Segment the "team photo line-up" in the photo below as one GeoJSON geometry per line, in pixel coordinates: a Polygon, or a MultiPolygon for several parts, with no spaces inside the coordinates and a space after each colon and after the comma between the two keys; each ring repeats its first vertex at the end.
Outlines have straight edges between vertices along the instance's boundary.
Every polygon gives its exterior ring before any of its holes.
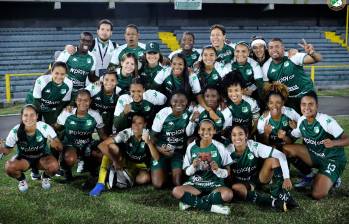
{"type": "Polygon", "coordinates": [[[90,32],[81,32],[79,46],[68,45],[58,54],[47,72],[36,80],[33,89],[27,94],[26,105],[22,108],[20,123],[13,128],[0,146],[0,157],[7,155],[16,147],[17,153],[6,161],[5,168],[7,175],[18,180],[18,189],[22,192],[28,191],[29,186],[24,172],[30,169],[32,180],[41,180],[42,189],[51,189],[51,178],[55,175],[62,176],[67,184],[74,179],[72,169],[77,164],[77,173],[88,172],[89,176],[82,188],[89,190],[89,196],[98,197],[105,190],[113,188],[124,188],[151,183],[155,189],[171,186],[173,197],[179,200],[179,209],[195,208],[222,214],[230,214],[229,201],[241,200],[283,211],[300,207],[290,192],[295,187],[300,188],[311,187],[311,197],[317,200],[326,197],[331,189],[339,186],[347,160],[343,148],[349,145],[349,139],[340,125],[331,116],[318,112],[318,100],[313,83],[303,66],[321,61],[321,55],[314,46],[303,39],[299,45],[304,50],[290,49],[286,53],[282,39],[276,38],[267,41],[260,37],[253,37],[250,43],[245,42],[229,43],[224,26],[217,24],[210,27],[210,44],[200,49],[194,49],[195,33],[184,32],[180,41],[181,48],[166,57],[161,54],[159,43],[152,41],[145,44],[139,42],[140,33],[136,25],[131,24],[127,26],[124,33],[126,44],[118,45],[111,40],[113,23],[105,18],[98,23],[96,39],[90,32]],[[293,185],[290,178],[290,167],[291,163],[303,178],[293,185]]]}

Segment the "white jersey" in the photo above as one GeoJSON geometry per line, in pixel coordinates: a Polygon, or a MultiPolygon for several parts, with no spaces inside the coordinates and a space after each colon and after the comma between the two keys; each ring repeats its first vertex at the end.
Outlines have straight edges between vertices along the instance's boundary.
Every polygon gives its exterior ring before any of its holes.
{"type": "MultiPolygon", "coordinates": [[[[97,111],[90,109],[88,111],[88,115],[90,116],[86,116],[83,118],[80,119],[86,119],[86,125],[88,126],[91,122],[88,121],[88,119],[93,118],[96,122],[96,128],[99,129],[104,127],[104,125],[103,120],[101,116],[97,111]]],[[[76,112],[77,108],[73,108],[71,112],[70,112],[67,110],[63,110],[57,119],[57,123],[60,125],[65,125],[67,118],[73,115],[74,116],[76,116],[76,112]]],[[[71,125],[70,123],[69,125],[71,125]]]]}
{"type": "MultiPolygon", "coordinates": [[[[45,75],[38,77],[34,85],[33,93],[33,97],[36,99],[38,99],[42,98],[42,93],[46,86],[51,82],[53,82],[51,73],[50,75],[45,75]]],[[[65,96],[62,99],[62,101],[70,101],[71,97],[72,87],[73,89],[73,84],[71,80],[66,77],[65,77],[62,84],[60,85],[54,84],[58,87],[57,89],[65,84],[68,88],[68,90],[61,88],[59,91],[59,93],[50,93],[53,94],[60,94],[65,96]]]]}

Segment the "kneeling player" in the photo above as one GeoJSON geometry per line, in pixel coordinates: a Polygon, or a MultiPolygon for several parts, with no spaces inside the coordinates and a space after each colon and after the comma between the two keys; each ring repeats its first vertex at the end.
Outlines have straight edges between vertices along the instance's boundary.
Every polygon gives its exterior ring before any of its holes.
{"type": "Polygon", "coordinates": [[[15,126],[11,131],[8,136],[4,147],[0,144],[0,158],[3,154],[8,155],[15,145],[17,145],[17,154],[10,160],[6,162],[5,169],[7,174],[19,181],[18,187],[21,192],[25,192],[28,190],[28,186],[24,172],[30,168],[44,170],[42,178],[42,188],[47,189],[51,188],[50,177],[58,171],[59,167],[58,163],[54,156],[51,155],[51,151],[47,143],[47,139],[50,138],[50,146],[58,150],[62,150],[62,145],[52,127],[41,121],[37,122],[38,116],[38,112],[35,106],[29,104],[24,106],[21,113],[21,123],[15,126]]]}
{"type": "Polygon", "coordinates": [[[213,121],[207,119],[201,121],[198,132],[200,137],[199,139],[191,143],[187,148],[183,163],[183,168],[189,177],[189,181],[180,186],[175,187],[172,192],[173,196],[181,201],[179,205],[181,210],[185,210],[192,206],[201,209],[213,212],[227,215],[230,214],[230,207],[221,205],[225,202],[230,202],[233,197],[233,192],[228,188],[224,186],[224,179],[228,177],[230,172],[229,166],[232,162],[228,152],[224,147],[224,145],[212,139],[215,133],[216,133],[213,121]]]}

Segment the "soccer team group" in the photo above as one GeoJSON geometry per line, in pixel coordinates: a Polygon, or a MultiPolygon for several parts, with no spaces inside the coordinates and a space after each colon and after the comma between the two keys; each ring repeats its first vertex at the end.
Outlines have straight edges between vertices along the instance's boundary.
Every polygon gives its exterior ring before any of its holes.
{"type": "Polygon", "coordinates": [[[332,188],[340,185],[340,177],[346,166],[345,146],[349,145],[349,139],[335,119],[318,111],[318,100],[311,78],[304,72],[303,65],[320,62],[321,56],[314,47],[303,39],[301,46],[304,53],[292,48],[286,53],[282,39],[274,38],[267,42],[261,37],[253,37],[250,43],[245,42],[229,43],[224,26],[217,24],[210,28],[210,44],[199,50],[194,48],[195,34],[184,31],[180,41],[181,48],[166,57],[161,54],[159,44],[152,41],[146,44],[139,43],[140,33],[136,25],[128,25],[124,33],[126,44],[119,46],[111,40],[113,24],[105,18],[97,25],[97,38],[88,32],[81,32],[79,46],[67,45],[51,65],[50,70],[36,80],[32,91],[28,93],[26,105],[22,109],[20,123],[13,128],[0,146],[0,155],[8,155],[15,146],[17,154],[6,162],[5,169],[7,175],[20,181],[18,187],[21,192],[28,191],[28,183],[24,172],[31,168],[31,179],[41,179],[43,189],[51,189],[51,176],[62,175],[67,183],[73,180],[72,167],[77,164],[77,172],[88,171],[90,175],[83,187],[90,190],[89,196],[99,196],[108,188],[117,187],[122,188],[151,183],[156,189],[172,185],[172,195],[179,200],[179,209],[184,210],[192,207],[222,214],[230,214],[230,207],[225,205],[233,200],[242,200],[284,211],[300,206],[290,194],[292,187],[311,187],[311,196],[318,200],[326,197],[332,188]],[[292,164],[303,178],[297,183],[292,185],[289,168],[292,164]]]}

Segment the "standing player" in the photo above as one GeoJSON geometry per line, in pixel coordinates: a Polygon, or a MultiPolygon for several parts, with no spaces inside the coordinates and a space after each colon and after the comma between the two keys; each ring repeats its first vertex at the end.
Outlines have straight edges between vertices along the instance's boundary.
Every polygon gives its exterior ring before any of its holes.
{"type": "Polygon", "coordinates": [[[156,114],[152,127],[152,136],[153,140],[156,144],[156,146],[160,153],[160,160],[152,160],[151,171],[152,183],[157,188],[163,187],[170,168],[172,175],[172,183],[176,186],[181,185],[182,173],[183,152],[186,142],[186,134],[185,129],[188,124],[190,115],[187,109],[188,101],[186,95],[181,92],[175,92],[172,96],[170,101],[171,107],[165,107],[156,114]]]}
{"type": "Polygon", "coordinates": [[[312,186],[312,197],[317,200],[319,200],[327,196],[329,191],[333,185],[339,179],[345,168],[347,161],[344,151],[344,147],[349,145],[349,139],[347,135],[334,119],[327,115],[318,112],[318,99],[315,92],[312,91],[305,94],[301,99],[301,105],[300,105],[303,116],[298,121],[297,128],[292,131],[292,135],[295,137],[303,137],[304,144],[294,144],[284,145],[283,149],[286,155],[290,157],[295,157],[300,159],[310,166],[318,169],[319,171],[314,178],[312,186]]]}
{"type": "Polygon", "coordinates": [[[74,99],[79,89],[85,88],[87,79],[88,80],[93,83],[99,79],[95,74],[96,65],[96,61],[95,57],[89,50],[92,44],[93,38],[92,34],[88,32],[82,32],[80,36],[80,43],[75,53],[71,55],[66,50],[62,52],[59,56],[56,61],[58,61],[66,63],[68,68],[68,77],[73,83],[72,101],[74,99]]]}
{"type": "Polygon", "coordinates": [[[313,45],[306,43],[303,38],[303,45],[299,44],[305,49],[305,53],[297,53],[289,58],[285,55],[285,51],[283,43],[281,39],[277,38],[273,38],[268,44],[268,50],[271,58],[266,61],[263,66],[264,81],[276,81],[280,82],[284,84],[288,87],[289,97],[287,104],[290,107],[295,109],[300,114],[300,100],[303,95],[309,92],[314,90],[314,86],[312,81],[309,75],[305,74],[304,70],[303,65],[312,64],[321,61],[321,55],[315,51],[313,45]]]}
{"type": "Polygon", "coordinates": [[[4,147],[0,141],[0,155],[6,155],[10,153],[13,148],[17,145],[17,153],[12,159],[6,162],[5,169],[7,174],[19,181],[18,187],[21,192],[25,192],[28,190],[28,186],[24,172],[30,168],[44,170],[42,178],[42,188],[46,189],[50,189],[51,186],[50,181],[50,177],[54,175],[58,171],[59,167],[58,163],[54,156],[51,155],[51,151],[47,141],[50,138],[50,146],[56,150],[62,150],[63,147],[52,127],[41,121],[37,122],[38,116],[38,112],[34,105],[28,104],[23,107],[21,113],[21,123],[15,126],[10,132],[6,140],[4,147]]]}
{"type": "Polygon", "coordinates": [[[216,24],[210,27],[210,37],[211,45],[216,49],[217,53],[217,61],[218,61],[224,64],[231,63],[234,57],[234,50],[233,46],[225,43],[226,41],[226,31],[224,26],[219,24],[216,24]]]}
{"type": "MultiPolygon", "coordinates": [[[[125,37],[126,44],[124,44],[118,47],[113,53],[110,63],[108,67],[108,70],[115,70],[120,64],[122,57],[126,54],[130,53],[134,54],[138,61],[143,56],[145,49],[145,44],[139,42],[139,39],[140,35],[139,30],[137,26],[133,24],[130,24],[126,26],[124,37],[125,37]]],[[[141,65],[140,62],[139,65],[141,65]]]]}
{"type": "Polygon", "coordinates": [[[224,179],[230,175],[229,165],[233,162],[223,144],[212,139],[215,134],[215,126],[211,120],[201,120],[199,127],[199,139],[191,143],[187,148],[183,163],[183,169],[189,178],[189,180],[182,185],[174,188],[172,194],[175,198],[181,200],[179,204],[180,210],[185,210],[190,207],[194,207],[208,211],[226,215],[230,214],[230,208],[227,206],[223,206],[223,202],[230,202],[233,197],[233,192],[224,185],[224,179]]]}
{"type": "Polygon", "coordinates": [[[171,52],[171,53],[169,56],[170,61],[174,55],[180,53],[184,55],[187,63],[188,68],[192,69],[194,64],[199,60],[201,52],[201,50],[197,49],[194,48],[195,41],[195,37],[193,33],[191,32],[183,32],[180,45],[182,47],[181,48],[175,51],[171,52]]]}

